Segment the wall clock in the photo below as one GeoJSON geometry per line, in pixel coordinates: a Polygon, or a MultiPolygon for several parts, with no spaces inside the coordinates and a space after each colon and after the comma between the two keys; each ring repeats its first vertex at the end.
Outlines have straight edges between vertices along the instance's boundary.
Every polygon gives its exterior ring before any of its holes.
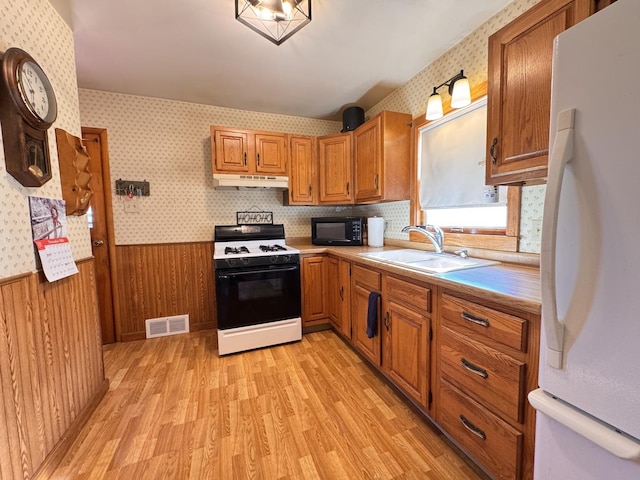
{"type": "Polygon", "coordinates": [[[10,48],[2,54],[0,78],[0,121],[2,129],[6,167],[8,172],[24,186],[33,187],[41,186],[52,178],[47,132],[57,117],[57,103],[51,83],[38,63],[26,52],[18,48],[10,48]]]}

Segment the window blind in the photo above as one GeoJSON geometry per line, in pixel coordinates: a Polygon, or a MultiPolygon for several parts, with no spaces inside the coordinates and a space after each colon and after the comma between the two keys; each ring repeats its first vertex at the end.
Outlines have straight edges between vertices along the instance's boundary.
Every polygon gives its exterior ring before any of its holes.
{"type": "Polygon", "coordinates": [[[429,123],[420,133],[420,204],[422,209],[433,208],[449,208],[479,206],[506,205],[506,187],[500,187],[498,194],[499,202],[484,203],[487,108],[487,98],[483,97],[469,106],[451,113],[436,121],[429,123]]]}

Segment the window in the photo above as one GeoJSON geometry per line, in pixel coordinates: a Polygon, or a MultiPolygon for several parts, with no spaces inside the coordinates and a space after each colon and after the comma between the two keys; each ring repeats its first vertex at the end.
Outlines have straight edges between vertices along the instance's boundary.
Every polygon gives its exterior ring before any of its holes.
{"type": "Polygon", "coordinates": [[[448,113],[440,120],[429,122],[422,118],[414,121],[415,145],[415,186],[411,209],[411,224],[436,224],[446,232],[445,245],[465,246],[510,251],[516,251],[519,229],[520,191],[518,187],[485,187],[486,123],[486,82],[474,91],[476,100],[468,107],[448,113]]]}

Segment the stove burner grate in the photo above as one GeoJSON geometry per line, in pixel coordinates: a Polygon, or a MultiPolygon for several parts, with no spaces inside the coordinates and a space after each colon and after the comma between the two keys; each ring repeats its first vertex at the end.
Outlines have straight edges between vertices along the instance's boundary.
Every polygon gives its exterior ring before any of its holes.
{"type": "Polygon", "coordinates": [[[260,245],[259,247],[261,251],[266,252],[286,251],[287,249],[284,247],[280,245],[276,244],[272,245],[260,245]]]}
{"type": "Polygon", "coordinates": [[[241,247],[225,247],[224,253],[225,255],[230,254],[234,254],[247,253],[248,255],[249,251],[248,248],[244,246],[239,246],[241,247]]]}

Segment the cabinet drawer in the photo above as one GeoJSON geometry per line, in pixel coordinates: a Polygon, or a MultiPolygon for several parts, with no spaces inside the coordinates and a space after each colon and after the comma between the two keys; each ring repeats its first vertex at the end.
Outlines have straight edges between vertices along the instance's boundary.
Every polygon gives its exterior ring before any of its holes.
{"type": "Polygon", "coordinates": [[[523,423],[524,400],[525,364],[507,355],[468,338],[443,326],[441,336],[441,368],[442,376],[453,383],[470,392],[484,403],[494,407],[518,422],[523,423]]]}
{"type": "Polygon", "coordinates": [[[377,272],[364,268],[357,266],[353,266],[353,277],[355,283],[371,290],[380,292],[381,287],[381,274],[377,272]]]}
{"type": "Polygon", "coordinates": [[[392,277],[386,277],[386,282],[387,292],[389,299],[393,298],[399,300],[402,304],[414,307],[422,313],[431,313],[431,289],[402,280],[392,277]]]}
{"type": "Polygon", "coordinates": [[[459,330],[461,326],[467,333],[472,332],[477,339],[486,338],[521,351],[526,351],[527,329],[527,321],[508,314],[445,294],[443,294],[441,314],[443,325],[459,330]]]}
{"type": "Polygon", "coordinates": [[[441,406],[438,416],[438,422],[459,444],[478,460],[498,479],[516,479],[520,477],[520,468],[522,451],[523,433],[515,429],[471,399],[446,381],[442,381],[440,390],[441,406]]]}

